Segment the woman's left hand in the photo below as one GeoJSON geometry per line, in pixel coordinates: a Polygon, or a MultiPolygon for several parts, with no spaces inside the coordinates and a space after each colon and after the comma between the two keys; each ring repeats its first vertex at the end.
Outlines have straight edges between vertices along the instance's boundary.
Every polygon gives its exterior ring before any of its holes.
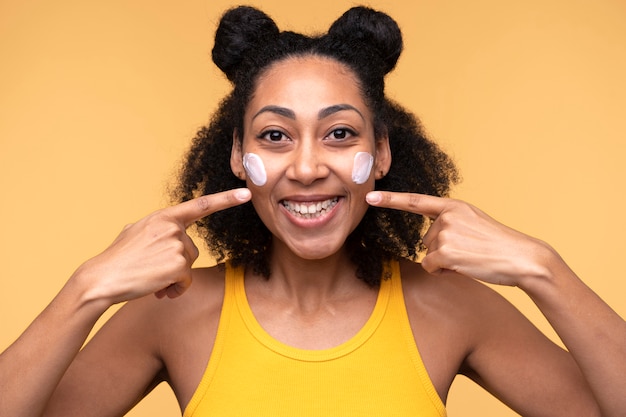
{"type": "Polygon", "coordinates": [[[422,261],[423,268],[433,274],[441,274],[451,271],[489,283],[512,286],[519,286],[527,279],[549,277],[551,262],[562,262],[554,250],[546,243],[510,228],[498,222],[474,206],[459,200],[419,194],[380,191],[369,192],[366,199],[372,206],[396,209],[423,215],[432,219],[432,224],[422,240],[428,250],[422,261]]]}

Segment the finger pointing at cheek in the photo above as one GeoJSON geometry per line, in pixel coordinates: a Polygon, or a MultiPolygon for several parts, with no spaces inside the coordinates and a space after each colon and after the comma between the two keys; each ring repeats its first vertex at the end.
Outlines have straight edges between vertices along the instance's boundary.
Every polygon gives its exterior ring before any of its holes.
{"type": "Polygon", "coordinates": [[[210,195],[205,195],[179,204],[168,208],[164,209],[169,215],[176,219],[186,228],[190,226],[195,222],[215,212],[242,204],[250,200],[251,194],[249,190],[244,188],[225,191],[210,195]]]}
{"type": "Polygon", "coordinates": [[[196,221],[215,212],[250,201],[251,195],[249,189],[241,188],[203,196],[154,212],[126,228],[105,251],[85,263],[81,271],[88,279],[93,280],[94,290],[98,296],[109,301],[111,305],[153,293],[158,297],[176,297],[184,293],[191,283],[191,267],[200,253],[191,238],[185,230],[196,221]]]}
{"type": "Polygon", "coordinates": [[[393,192],[385,191],[374,191],[367,194],[366,201],[373,206],[401,210],[423,215],[435,220],[446,208],[449,204],[449,199],[422,194],[393,192]]]}

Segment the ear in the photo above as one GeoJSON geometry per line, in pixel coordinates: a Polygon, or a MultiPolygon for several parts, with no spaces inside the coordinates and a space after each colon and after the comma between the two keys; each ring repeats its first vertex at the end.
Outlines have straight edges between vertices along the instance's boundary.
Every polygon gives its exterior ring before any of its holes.
{"type": "Polygon", "coordinates": [[[384,136],[376,140],[376,147],[375,162],[374,169],[375,179],[378,180],[382,179],[388,172],[390,168],[392,159],[390,147],[389,142],[388,134],[385,134],[384,136]]]}
{"type": "Polygon", "coordinates": [[[246,177],[245,170],[243,166],[243,158],[241,146],[241,143],[237,129],[235,129],[233,133],[232,145],[230,163],[231,169],[234,175],[240,179],[245,181],[246,177]]]}

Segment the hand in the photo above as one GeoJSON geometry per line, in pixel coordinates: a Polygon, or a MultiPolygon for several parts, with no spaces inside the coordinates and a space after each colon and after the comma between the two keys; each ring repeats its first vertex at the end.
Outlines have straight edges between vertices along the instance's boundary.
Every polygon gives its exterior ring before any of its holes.
{"type": "Polygon", "coordinates": [[[191,283],[191,268],[200,253],[191,238],[186,234],[186,229],[196,221],[214,212],[247,202],[251,197],[248,189],[237,189],[200,197],[153,213],[133,224],[126,226],[120,234],[104,252],[88,261],[79,268],[77,274],[90,280],[88,285],[91,290],[87,299],[105,299],[113,304],[137,298],[153,293],[160,298],[167,296],[173,298],[183,294],[191,283]]]}
{"type": "Polygon", "coordinates": [[[428,250],[422,261],[423,268],[429,273],[440,274],[451,271],[494,284],[514,286],[520,286],[523,280],[529,278],[544,277],[549,274],[549,261],[557,258],[555,251],[543,242],[514,230],[496,221],[474,206],[458,200],[419,194],[377,191],[368,193],[366,200],[373,206],[402,210],[426,216],[433,221],[422,241],[428,250]]]}

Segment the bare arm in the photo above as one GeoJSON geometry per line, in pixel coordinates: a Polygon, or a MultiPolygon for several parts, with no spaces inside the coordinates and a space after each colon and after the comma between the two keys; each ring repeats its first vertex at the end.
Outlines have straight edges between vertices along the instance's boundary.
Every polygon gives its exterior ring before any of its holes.
{"type": "Polygon", "coordinates": [[[88,301],[77,279],[71,279],[50,304],[34,321],[26,330],[0,357],[0,415],[23,416],[38,416],[42,414],[45,406],[65,371],[78,352],[96,321],[107,308],[100,303],[88,301]]]}
{"type": "MultiPolygon", "coordinates": [[[[375,192],[368,195],[368,202],[375,206],[399,209],[427,216],[434,220],[423,240],[429,251],[421,263],[424,269],[435,275],[459,274],[493,284],[516,286],[525,291],[534,301],[552,325],[566,346],[582,374],[600,409],[603,416],[622,416],[626,406],[626,377],[626,324],[623,319],[586,286],[576,276],[552,248],[545,243],[502,225],[471,205],[455,200],[408,193],[375,192]]],[[[536,349],[535,354],[541,362],[547,364],[541,356],[552,357],[543,349],[536,349]]],[[[478,361],[483,369],[487,369],[486,363],[478,361]]],[[[504,382],[504,376],[496,376],[495,379],[504,382]]],[[[569,369],[565,365],[555,370],[569,369]]]]}
{"type": "Polygon", "coordinates": [[[520,286],[534,301],[546,317],[578,364],[596,398],[604,416],[624,416],[626,406],[626,322],[578,278],[570,268],[554,252],[547,277],[529,280],[520,286]]]}
{"type": "MultiPolygon", "coordinates": [[[[178,297],[191,285],[191,266],[198,255],[198,250],[186,233],[186,228],[199,219],[219,210],[247,202],[251,196],[248,190],[232,190],[214,195],[201,197],[154,213],[134,224],[126,227],[114,242],[101,254],[83,264],[73,275],[51,303],[10,347],[0,355],[0,415],[15,416],[39,416],[43,414],[50,399],[69,368],[98,318],[113,304],[139,298],[153,293],[160,297],[178,297]]],[[[80,398],[66,394],[62,401],[79,402],[80,398]]],[[[80,379],[80,375],[70,373],[72,378],[80,379]]],[[[65,386],[71,386],[71,382],[65,381],[65,386]]]]}

